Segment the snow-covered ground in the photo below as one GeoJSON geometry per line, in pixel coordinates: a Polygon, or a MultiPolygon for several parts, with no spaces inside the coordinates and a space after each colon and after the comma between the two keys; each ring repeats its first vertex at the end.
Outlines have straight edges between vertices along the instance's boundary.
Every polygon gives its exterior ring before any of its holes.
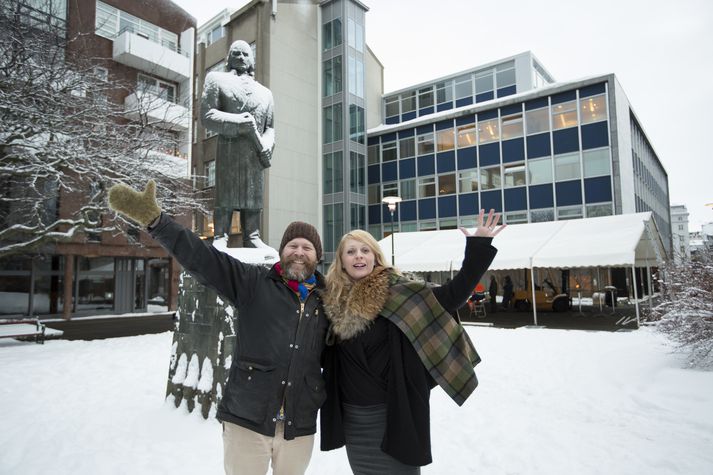
{"type": "MultiPolygon", "coordinates": [[[[524,328],[513,330],[469,326],[469,331],[484,361],[477,367],[481,386],[460,409],[438,388],[432,392],[432,436],[434,463],[424,469],[423,474],[687,474],[713,474],[713,373],[683,369],[685,357],[671,352],[671,346],[651,329],[613,333],[524,328]]],[[[222,474],[221,425],[163,403],[171,344],[171,333],[162,334],[94,341],[50,341],[43,345],[0,340],[0,474],[148,474],[222,474]]],[[[344,450],[322,453],[316,447],[308,474],[350,474],[344,450]]]]}

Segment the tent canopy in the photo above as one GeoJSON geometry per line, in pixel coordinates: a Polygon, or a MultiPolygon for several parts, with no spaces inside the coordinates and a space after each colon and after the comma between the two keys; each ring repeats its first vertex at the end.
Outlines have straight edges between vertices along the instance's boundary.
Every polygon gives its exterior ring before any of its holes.
{"type": "MultiPolygon", "coordinates": [[[[623,267],[657,265],[665,256],[664,246],[650,212],[571,220],[510,225],[494,239],[493,245],[498,248],[498,254],[489,269],[495,270],[542,268],[607,267],[623,267]]],[[[401,271],[422,272],[456,270],[460,268],[464,255],[465,238],[461,230],[450,230],[394,233],[395,264],[401,271]]],[[[387,257],[391,256],[391,235],[378,242],[387,257]]]]}

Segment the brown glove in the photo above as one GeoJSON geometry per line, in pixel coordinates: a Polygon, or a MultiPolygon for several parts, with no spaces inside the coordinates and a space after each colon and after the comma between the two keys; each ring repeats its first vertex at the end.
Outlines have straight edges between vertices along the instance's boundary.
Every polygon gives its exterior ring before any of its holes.
{"type": "Polygon", "coordinates": [[[122,184],[115,185],[110,188],[108,194],[109,207],[115,211],[141,224],[146,227],[161,215],[161,210],[156,201],[156,185],[153,180],[149,180],[143,192],[138,192],[126,185],[122,184]]]}

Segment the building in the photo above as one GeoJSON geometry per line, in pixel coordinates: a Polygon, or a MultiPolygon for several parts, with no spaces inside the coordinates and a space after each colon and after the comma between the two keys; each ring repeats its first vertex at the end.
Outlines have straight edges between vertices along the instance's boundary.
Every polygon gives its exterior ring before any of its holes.
{"type": "Polygon", "coordinates": [[[688,224],[688,218],[689,214],[685,205],[672,205],[670,209],[672,236],[672,247],[674,260],[677,263],[690,259],[691,255],[690,240],[690,236],[688,224]]]}
{"type": "MultiPolygon", "coordinates": [[[[163,163],[176,176],[188,177],[188,162],[190,150],[190,117],[195,19],[169,0],[134,1],[130,0],[57,0],[29,1],[19,0],[24,15],[44,29],[67,37],[66,50],[96,62],[95,73],[104,80],[121,82],[127,86],[108,91],[106,99],[125,106],[125,121],[139,122],[153,133],[168,137],[175,146],[162,151],[163,163]]],[[[165,310],[175,308],[179,267],[150,237],[136,233],[132,238],[141,242],[141,246],[129,241],[125,235],[106,232],[94,235],[81,233],[70,241],[41,248],[35,256],[10,257],[0,263],[0,316],[35,315],[45,318],[54,315],[73,316],[165,310]]],[[[94,190],[79,189],[69,192],[61,191],[55,212],[59,218],[73,215],[85,201],[86,194],[94,190]]]]}
{"type": "Polygon", "coordinates": [[[525,223],[651,211],[669,253],[672,245],[667,173],[650,143],[616,76],[612,74],[556,83],[531,52],[527,52],[383,95],[381,104],[382,124],[368,130],[368,230],[379,239],[390,232],[389,215],[381,199],[394,194],[401,197],[395,217],[395,231],[446,229],[474,225],[478,210],[491,208],[503,213],[505,223],[525,223]]]}

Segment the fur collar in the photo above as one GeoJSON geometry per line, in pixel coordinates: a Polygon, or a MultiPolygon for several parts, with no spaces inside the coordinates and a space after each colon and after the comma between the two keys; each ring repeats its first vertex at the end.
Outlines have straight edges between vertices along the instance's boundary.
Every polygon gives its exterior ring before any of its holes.
{"type": "Polygon", "coordinates": [[[337,296],[327,292],[323,300],[325,312],[331,324],[330,332],[340,340],[347,340],[356,336],[366,330],[382,310],[389,296],[389,290],[390,270],[386,268],[377,268],[368,276],[352,284],[345,286],[341,295],[337,296]]]}

